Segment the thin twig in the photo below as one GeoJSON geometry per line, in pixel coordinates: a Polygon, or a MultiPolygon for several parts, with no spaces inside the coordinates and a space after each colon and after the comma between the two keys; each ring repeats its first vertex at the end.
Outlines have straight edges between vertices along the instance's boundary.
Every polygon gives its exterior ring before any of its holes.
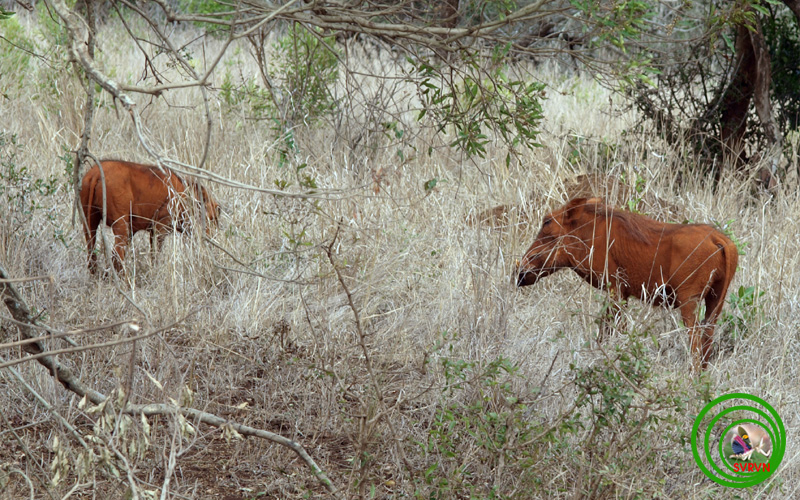
{"type": "MultiPolygon", "coordinates": [[[[378,379],[375,375],[373,368],[370,354],[366,344],[366,335],[363,329],[359,311],[354,302],[352,294],[343,277],[340,270],[333,257],[332,249],[338,236],[339,229],[339,225],[337,224],[335,233],[329,245],[324,249],[333,268],[340,284],[347,297],[348,304],[354,316],[354,321],[366,367],[373,386],[376,398],[382,410],[374,418],[375,421],[381,416],[387,413],[389,409],[385,403],[378,379]]],[[[410,471],[412,470],[411,466],[400,443],[399,435],[394,426],[393,419],[387,418],[384,420],[391,430],[397,450],[406,468],[410,471]]]]}

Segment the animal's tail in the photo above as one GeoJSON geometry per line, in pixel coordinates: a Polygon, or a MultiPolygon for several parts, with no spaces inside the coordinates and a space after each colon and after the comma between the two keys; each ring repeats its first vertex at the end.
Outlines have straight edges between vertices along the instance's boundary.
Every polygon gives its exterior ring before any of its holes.
{"type": "Polygon", "coordinates": [[[723,250],[726,266],[727,281],[725,287],[726,291],[732,281],[738,266],[738,258],[739,254],[738,249],[734,243],[730,239],[726,237],[726,241],[723,246],[723,250]]]}
{"type": "Polygon", "coordinates": [[[724,276],[718,283],[713,286],[713,291],[717,296],[718,303],[713,311],[707,311],[706,317],[716,319],[723,308],[728,289],[734,277],[738,264],[738,249],[733,241],[725,235],[721,235],[716,243],[719,247],[723,257],[724,272],[724,276]]]}

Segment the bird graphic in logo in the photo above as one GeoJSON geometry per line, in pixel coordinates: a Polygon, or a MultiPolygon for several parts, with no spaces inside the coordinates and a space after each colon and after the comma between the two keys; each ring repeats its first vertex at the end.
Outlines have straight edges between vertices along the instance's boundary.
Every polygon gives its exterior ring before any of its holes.
{"type": "Polygon", "coordinates": [[[757,426],[748,424],[738,425],[736,432],[731,431],[729,435],[729,441],[733,452],[728,458],[748,461],[754,453],[757,452],[766,457],[770,457],[772,450],[772,445],[769,437],[762,429],[757,426]]]}

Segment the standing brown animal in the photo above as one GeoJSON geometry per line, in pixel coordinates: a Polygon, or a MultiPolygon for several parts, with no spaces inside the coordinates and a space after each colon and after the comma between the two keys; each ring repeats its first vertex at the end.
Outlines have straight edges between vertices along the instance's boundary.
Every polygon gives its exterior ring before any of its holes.
{"type": "MultiPolygon", "coordinates": [[[[618,177],[596,173],[592,174],[581,174],[565,181],[561,196],[555,198],[560,199],[567,199],[600,197],[608,204],[632,211],[654,210],[661,213],[668,212],[674,214],[682,212],[679,208],[647,190],[641,193],[620,181],[618,177]]],[[[483,225],[496,229],[508,229],[516,225],[526,229],[530,218],[523,206],[515,205],[499,205],[483,211],[476,215],[472,213],[466,217],[466,221],[469,226],[483,225]]],[[[546,206],[551,202],[533,191],[528,201],[529,206],[546,206]]]]}
{"type": "Polygon", "coordinates": [[[474,227],[480,225],[484,225],[496,230],[505,230],[513,228],[514,226],[527,227],[528,223],[528,216],[524,209],[520,206],[512,205],[500,205],[487,209],[478,214],[471,214],[466,217],[466,223],[470,226],[474,227]]]}
{"type": "Polygon", "coordinates": [[[565,183],[564,191],[568,200],[579,198],[589,198],[598,197],[603,199],[607,204],[632,211],[656,210],[662,212],[680,213],[679,208],[658,196],[648,189],[641,192],[634,187],[620,181],[620,176],[612,176],[603,174],[593,173],[591,174],[581,174],[565,183]]]}
{"type": "Polygon", "coordinates": [[[101,164],[104,176],[96,164],[82,178],[81,201],[85,218],[85,232],[88,254],[88,265],[91,272],[96,272],[96,256],[94,252],[97,228],[103,220],[103,175],[105,179],[106,197],[106,218],[104,222],[111,227],[115,235],[114,252],[114,267],[121,271],[126,248],[135,232],[149,230],[151,237],[151,246],[154,253],[160,248],[166,235],[173,227],[181,233],[191,227],[190,207],[187,203],[191,197],[203,204],[208,222],[215,223],[219,215],[219,206],[203,186],[195,182],[187,182],[177,174],[167,169],[161,170],[154,166],[114,160],[103,160],[101,164]],[[192,190],[191,196],[187,191],[187,187],[192,190]]]}
{"type": "Polygon", "coordinates": [[[518,266],[517,286],[533,285],[539,279],[561,269],[570,268],[586,281],[596,287],[608,290],[614,298],[624,300],[633,296],[651,303],[679,309],[684,323],[689,329],[696,367],[699,354],[701,370],[706,368],[709,358],[714,326],[722,309],[727,291],[737,267],[738,251],[734,243],[714,227],[703,224],[665,224],[641,215],[608,207],[598,198],[573,200],[545,217],[540,232],[518,266]],[[705,300],[706,316],[699,322],[697,316],[698,302],[705,300]]]}

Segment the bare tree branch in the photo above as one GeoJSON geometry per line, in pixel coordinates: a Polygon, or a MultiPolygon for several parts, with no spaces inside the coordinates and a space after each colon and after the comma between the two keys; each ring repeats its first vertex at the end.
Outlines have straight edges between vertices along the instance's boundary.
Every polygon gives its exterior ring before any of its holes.
{"type": "MultiPolygon", "coordinates": [[[[241,434],[262,438],[292,449],[309,467],[320,483],[322,483],[330,493],[335,495],[337,490],[325,473],[299,443],[271,432],[242,425],[203,411],[166,404],[128,405],[122,412],[133,415],[170,415],[179,414],[191,417],[200,422],[217,427],[229,426],[241,434]]],[[[46,351],[39,341],[21,345],[23,350],[33,355],[30,359],[34,358],[42,365],[48,369],[51,375],[67,389],[79,396],[86,397],[94,404],[98,405],[107,401],[107,396],[87,386],[69,368],[62,365],[54,355],[61,352],[70,352],[74,350],[46,351]]],[[[0,284],[0,296],[15,319],[19,322],[18,327],[23,339],[35,338],[33,334],[35,322],[26,303],[11,282],[3,281],[0,284]]],[[[129,342],[151,336],[158,332],[153,331],[125,340],[129,342]]],[[[11,279],[4,267],[0,264],[0,279],[5,280],[11,279]]],[[[0,366],[10,366],[7,362],[0,366]]]]}

